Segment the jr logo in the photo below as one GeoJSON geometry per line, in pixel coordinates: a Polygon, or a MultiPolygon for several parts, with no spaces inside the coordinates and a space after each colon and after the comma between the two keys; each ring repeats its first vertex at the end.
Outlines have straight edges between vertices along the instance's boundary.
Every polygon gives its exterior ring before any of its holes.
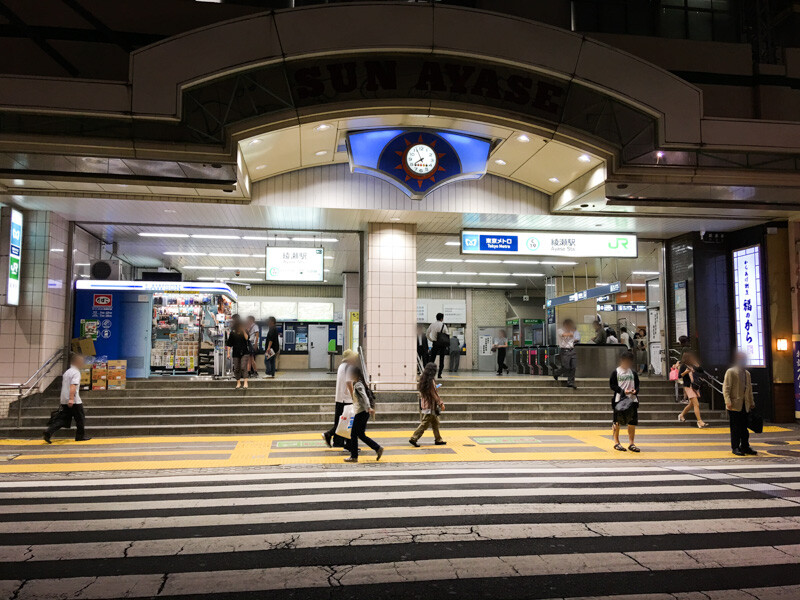
{"type": "Polygon", "coordinates": [[[623,238],[617,237],[613,243],[610,241],[608,245],[610,249],[615,249],[622,248],[627,249],[629,241],[627,238],[623,238]]]}

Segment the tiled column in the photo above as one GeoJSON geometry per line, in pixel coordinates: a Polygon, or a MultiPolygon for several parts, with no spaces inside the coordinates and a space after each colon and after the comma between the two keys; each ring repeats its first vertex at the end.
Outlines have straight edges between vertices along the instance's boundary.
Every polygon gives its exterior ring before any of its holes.
{"type": "Polygon", "coordinates": [[[380,384],[379,389],[407,389],[414,384],[416,376],[415,328],[416,324],[416,225],[374,223],[369,225],[366,248],[366,280],[364,306],[365,347],[368,367],[372,380],[380,384]]]}

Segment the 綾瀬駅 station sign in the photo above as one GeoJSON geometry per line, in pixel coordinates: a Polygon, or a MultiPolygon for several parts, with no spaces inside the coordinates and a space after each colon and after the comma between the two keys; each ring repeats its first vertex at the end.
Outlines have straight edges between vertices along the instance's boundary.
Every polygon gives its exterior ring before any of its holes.
{"type": "Polygon", "coordinates": [[[547,232],[537,231],[485,231],[463,230],[461,237],[461,250],[463,254],[495,254],[550,257],[581,258],[637,258],[637,236],[630,234],[606,233],[547,232]]]}

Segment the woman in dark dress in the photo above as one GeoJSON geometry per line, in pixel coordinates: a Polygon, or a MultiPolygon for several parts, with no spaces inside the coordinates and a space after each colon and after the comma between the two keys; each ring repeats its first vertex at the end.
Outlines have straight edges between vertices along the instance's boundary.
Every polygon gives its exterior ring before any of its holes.
{"type": "Polygon", "coordinates": [[[248,373],[250,350],[248,340],[249,337],[244,323],[238,314],[232,317],[231,329],[226,340],[226,346],[231,347],[232,363],[232,367],[234,375],[236,379],[236,389],[242,388],[248,389],[248,373]]]}

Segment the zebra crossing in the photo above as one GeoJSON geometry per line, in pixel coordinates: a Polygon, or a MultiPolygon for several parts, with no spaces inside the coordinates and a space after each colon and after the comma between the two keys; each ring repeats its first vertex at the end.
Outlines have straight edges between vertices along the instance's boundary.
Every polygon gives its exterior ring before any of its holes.
{"type": "Polygon", "coordinates": [[[616,465],[581,467],[432,468],[402,469],[378,466],[356,470],[333,469],[98,478],[0,481],[0,598],[19,600],[149,598],[324,599],[453,597],[457,598],[675,600],[716,599],[800,599],[800,463],[762,463],[710,465],[616,465]]]}

